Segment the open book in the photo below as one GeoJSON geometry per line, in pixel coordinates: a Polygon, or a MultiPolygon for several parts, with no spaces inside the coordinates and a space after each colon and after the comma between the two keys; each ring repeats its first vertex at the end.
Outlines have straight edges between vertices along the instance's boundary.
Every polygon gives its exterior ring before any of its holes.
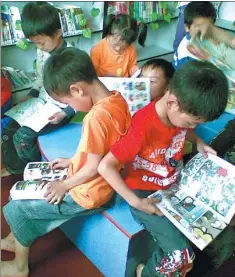
{"type": "Polygon", "coordinates": [[[40,98],[31,98],[23,102],[18,104],[4,114],[8,116],[15,120],[21,126],[25,126],[30,128],[36,132],[38,132],[49,123],[49,119],[47,119],[56,113],[56,112],[60,112],[61,108],[49,101],[45,103],[45,101],[40,98]]]}
{"type": "Polygon", "coordinates": [[[226,111],[230,113],[235,114],[235,49],[230,48],[223,43],[218,43],[217,41],[210,39],[205,39],[201,41],[199,37],[197,37],[189,43],[187,47],[191,57],[195,59],[203,60],[207,60],[216,65],[220,69],[221,69],[227,78],[229,83],[229,97],[227,106],[226,111]]]}
{"type": "Polygon", "coordinates": [[[33,162],[26,165],[24,172],[24,181],[20,181],[14,184],[14,185],[10,191],[10,195],[13,200],[26,199],[44,199],[44,195],[47,190],[47,184],[53,181],[64,180],[67,176],[67,169],[50,169],[49,162],[33,162]]]}
{"type": "Polygon", "coordinates": [[[207,158],[203,158],[201,154],[197,154],[194,158],[190,160],[182,171],[178,182],[169,189],[164,191],[160,190],[149,196],[151,198],[156,198],[161,201],[156,205],[168,219],[189,239],[200,249],[202,250],[216,237],[222,232],[232,219],[235,213],[235,167],[229,163],[216,156],[209,154],[207,158]]]}
{"type": "Polygon", "coordinates": [[[137,111],[143,107],[150,103],[150,83],[148,78],[127,78],[107,77],[100,77],[99,79],[110,91],[115,90],[119,91],[128,104],[131,115],[132,115],[137,111]]]}

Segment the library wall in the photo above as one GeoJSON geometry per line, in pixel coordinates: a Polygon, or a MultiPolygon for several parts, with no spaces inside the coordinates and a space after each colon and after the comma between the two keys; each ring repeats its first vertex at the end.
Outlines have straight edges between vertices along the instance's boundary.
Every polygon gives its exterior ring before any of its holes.
{"type": "MultiPolygon", "coordinates": [[[[173,56],[173,43],[175,35],[177,23],[177,16],[169,23],[162,21],[158,22],[159,26],[159,30],[152,30],[151,24],[148,24],[148,33],[146,43],[144,48],[136,42],[135,45],[137,50],[139,67],[141,66],[149,59],[155,57],[161,57],[171,61],[173,56]]],[[[102,39],[102,33],[104,13],[104,2],[98,1],[100,2],[66,2],[52,1],[53,5],[62,8],[70,6],[74,6],[81,7],[86,17],[91,24],[92,34],[90,39],[86,38],[81,35],[73,35],[65,38],[66,40],[77,48],[81,49],[89,53],[91,49],[98,41],[102,39]],[[97,8],[100,10],[100,14],[96,17],[92,17],[90,12],[92,8],[97,8]]],[[[34,71],[34,62],[36,59],[36,48],[31,42],[29,45],[29,49],[23,50],[15,45],[9,46],[3,46],[1,54],[2,64],[8,66],[28,72],[34,71]]],[[[233,25],[233,21],[235,21],[235,2],[223,2],[218,5],[218,18],[216,22],[217,26],[221,27],[229,31],[233,35],[235,36],[235,28],[233,25]]],[[[17,6],[21,10],[27,1],[22,2],[16,1],[11,2],[3,1],[1,5],[8,4],[11,6],[17,6]]],[[[13,94],[16,102],[29,92],[26,90],[21,90],[13,94]]]]}

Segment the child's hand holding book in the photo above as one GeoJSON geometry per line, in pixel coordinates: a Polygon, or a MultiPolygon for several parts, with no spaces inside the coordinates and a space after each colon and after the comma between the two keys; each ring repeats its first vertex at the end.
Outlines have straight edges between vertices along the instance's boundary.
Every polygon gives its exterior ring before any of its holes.
{"type": "Polygon", "coordinates": [[[61,169],[68,168],[71,162],[71,159],[67,158],[58,158],[50,162],[50,168],[53,169],[61,169]]]}
{"type": "Polygon", "coordinates": [[[137,204],[135,208],[144,212],[148,214],[155,214],[159,216],[163,216],[163,213],[158,209],[156,205],[159,201],[158,199],[154,198],[139,198],[138,204],[137,204]]]}
{"type": "Polygon", "coordinates": [[[47,202],[51,204],[55,204],[58,205],[63,199],[67,191],[67,187],[65,186],[64,181],[52,181],[54,182],[50,182],[47,186],[47,191],[44,195],[44,198],[45,196],[47,202]]]}
{"type": "Polygon", "coordinates": [[[57,124],[61,122],[66,116],[66,113],[63,111],[59,111],[61,112],[57,112],[48,118],[50,124],[57,124]]]}

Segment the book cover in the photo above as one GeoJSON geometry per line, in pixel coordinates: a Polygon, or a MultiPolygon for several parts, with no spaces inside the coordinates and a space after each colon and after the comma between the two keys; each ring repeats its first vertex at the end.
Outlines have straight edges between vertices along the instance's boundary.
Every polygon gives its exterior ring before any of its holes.
{"type": "Polygon", "coordinates": [[[209,154],[207,158],[203,158],[201,154],[197,154],[194,158],[190,160],[182,171],[179,178],[178,182],[169,189],[164,191],[159,190],[148,197],[156,198],[160,201],[157,206],[168,219],[190,240],[200,249],[202,250],[218,236],[222,232],[232,219],[235,213],[235,166],[214,155],[209,154]]]}

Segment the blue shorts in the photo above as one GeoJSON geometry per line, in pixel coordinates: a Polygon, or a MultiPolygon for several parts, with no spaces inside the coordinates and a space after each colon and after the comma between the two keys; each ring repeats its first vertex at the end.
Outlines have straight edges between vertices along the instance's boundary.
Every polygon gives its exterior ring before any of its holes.
{"type": "Polygon", "coordinates": [[[3,207],[3,213],[8,224],[12,232],[19,243],[26,247],[28,247],[39,237],[51,231],[66,222],[70,219],[76,216],[86,216],[102,210],[102,208],[90,210],[87,210],[77,204],[73,199],[69,193],[67,193],[64,198],[62,202],[58,205],[50,204],[45,200],[11,200],[8,204],[3,207]]]}

